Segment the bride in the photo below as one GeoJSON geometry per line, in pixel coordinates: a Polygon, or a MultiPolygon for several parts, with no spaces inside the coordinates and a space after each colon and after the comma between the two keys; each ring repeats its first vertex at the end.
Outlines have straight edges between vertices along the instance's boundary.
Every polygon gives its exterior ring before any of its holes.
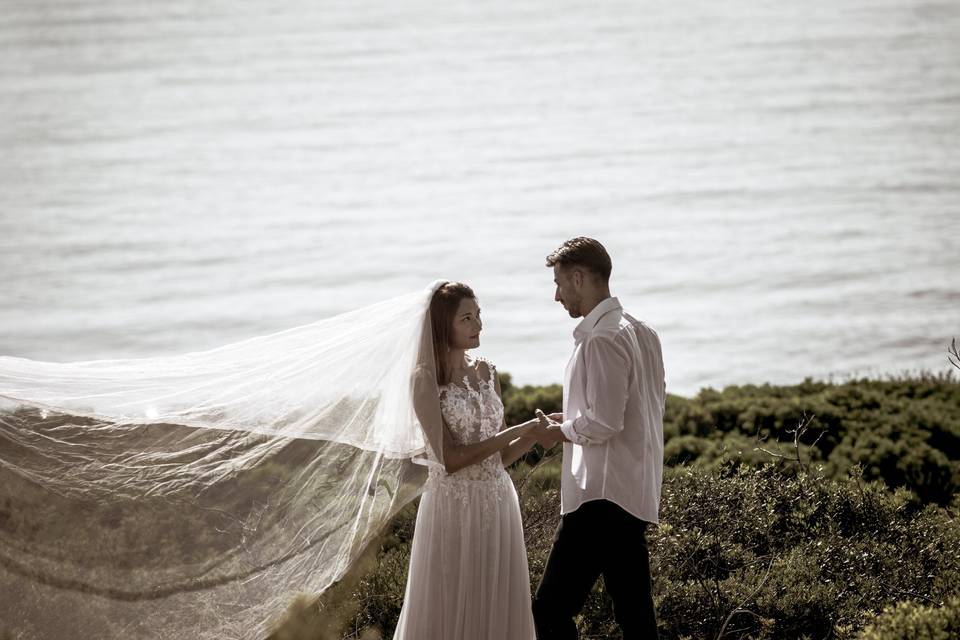
{"type": "Polygon", "coordinates": [[[474,292],[462,283],[448,282],[435,289],[430,305],[433,345],[443,424],[443,465],[432,465],[417,515],[404,602],[394,640],[433,639],[526,640],[535,638],[530,601],[529,574],[517,493],[505,469],[536,442],[532,434],[536,419],[506,429],[500,387],[494,366],[483,358],[470,358],[465,352],[478,346],[482,323],[474,292]]]}

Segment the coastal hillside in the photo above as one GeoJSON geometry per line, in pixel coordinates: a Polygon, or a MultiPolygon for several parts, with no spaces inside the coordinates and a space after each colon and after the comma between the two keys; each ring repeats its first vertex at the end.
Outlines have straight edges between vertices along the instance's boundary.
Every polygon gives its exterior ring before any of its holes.
{"type": "MultiPolygon", "coordinates": [[[[837,383],[809,380],[791,386],[753,385],[704,390],[692,398],[669,396],[665,418],[666,462],[660,526],[650,529],[649,538],[661,639],[911,638],[926,640],[957,637],[960,627],[960,498],[960,382],[951,375],[924,375],[883,380],[860,379],[837,383]]],[[[395,519],[379,544],[369,550],[355,572],[328,593],[322,611],[310,606],[308,598],[293,604],[274,639],[315,638],[390,639],[402,602],[417,505],[412,504],[395,519]]],[[[510,469],[520,493],[533,589],[542,573],[559,515],[559,448],[549,452],[536,449],[510,469]]],[[[508,374],[501,374],[509,424],[521,420],[538,407],[548,412],[560,409],[561,393],[559,385],[514,387],[508,374]]],[[[578,621],[582,639],[619,638],[610,601],[600,580],[578,621]]]]}

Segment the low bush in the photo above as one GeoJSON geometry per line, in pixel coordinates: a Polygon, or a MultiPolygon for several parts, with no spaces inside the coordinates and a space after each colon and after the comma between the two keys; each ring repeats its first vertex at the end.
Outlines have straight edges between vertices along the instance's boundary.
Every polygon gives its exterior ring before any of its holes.
{"type": "Polygon", "coordinates": [[[914,601],[904,601],[891,608],[887,608],[879,618],[867,627],[857,636],[857,640],[954,640],[960,636],[960,597],[953,597],[941,606],[920,604],[914,601]]]}
{"type": "MultiPolygon", "coordinates": [[[[960,595],[960,532],[954,512],[935,505],[921,506],[907,490],[889,491],[882,483],[870,482],[856,475],[838,481],[807,471],[783,473],[785,465],[769,464],[758,469],[729,462],[710,469],[677,467],[665,476],[660,524],[648,533],[661,638],[730,638],[783,639],[813,637],[853,638],[874,616],[904,600],[938,602],[960,595]]],[[[385,637],[391,636],[402,601],[413,519],[410,512],[397,520],[385,540],[376,569],[360,580],[352,597],[362,605],[345,635],[352,639],[374,628],[385,637]]],[[[532,586],[535,590],[548,555],[559,516],[557,488],[527,481],[521,495],[532,586]]],[[[582,638],[618,638],[611,603],[600,580],[577,621],[582,638]]],[[[559,460],[555,456],[540,468],[555,468],[559,460]]]]}
{"type": "MultiPolygon", "coordinates": [[[[956,638],[960,613],[960,494],[960,384],[950,376],[921,376],[915,379],[850,381],[838,384],[808,380],[793,386],[750,385],[705,390],[692,399],[668,395],[665,419],[665,470],[660,525],[648,531],[661,639],[730,639],[783,640],[825,637],[854,640],[956,638]]],[[[393,520],[367,567],[345,584],[341,637],[355,640],[391,637],[402,605],[416,506],[412,505],[393,520]]],[[[533,590],[540,580],[559,518],[560,449],[545,454],[537,447],[510,470],[519,491],[533,590]]],[[[515,387],[508,374],[500,374],[508,424],[528,419],[536,408],[549,412],[561,410],[561,386],[515,387]]],[[[581,639],[619,638],[609,598],[600,579],[577,620],[581,639]]]]}

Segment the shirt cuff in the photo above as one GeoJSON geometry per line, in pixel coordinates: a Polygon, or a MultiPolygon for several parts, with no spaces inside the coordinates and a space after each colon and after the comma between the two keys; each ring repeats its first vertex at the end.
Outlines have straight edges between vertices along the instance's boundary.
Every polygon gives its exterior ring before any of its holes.
{"type": "Polygon", "coordinates": [[[561,432],[572,442],[579,444],[582,444],[582,439],[573,429],[574,420],[570,419],[563,422],[560,427],[561,432]]]}

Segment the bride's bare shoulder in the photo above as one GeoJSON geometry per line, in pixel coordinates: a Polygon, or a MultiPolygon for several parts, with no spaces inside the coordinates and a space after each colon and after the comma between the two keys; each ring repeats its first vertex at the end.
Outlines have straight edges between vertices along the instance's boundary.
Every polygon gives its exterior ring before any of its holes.
{"type": "Polygon", "coordinates": [[[496,366],[488,359],[482,356],[473,356],[470,364],[476,371],[480,379],[489,379],[496,370],[496,366]]]}

